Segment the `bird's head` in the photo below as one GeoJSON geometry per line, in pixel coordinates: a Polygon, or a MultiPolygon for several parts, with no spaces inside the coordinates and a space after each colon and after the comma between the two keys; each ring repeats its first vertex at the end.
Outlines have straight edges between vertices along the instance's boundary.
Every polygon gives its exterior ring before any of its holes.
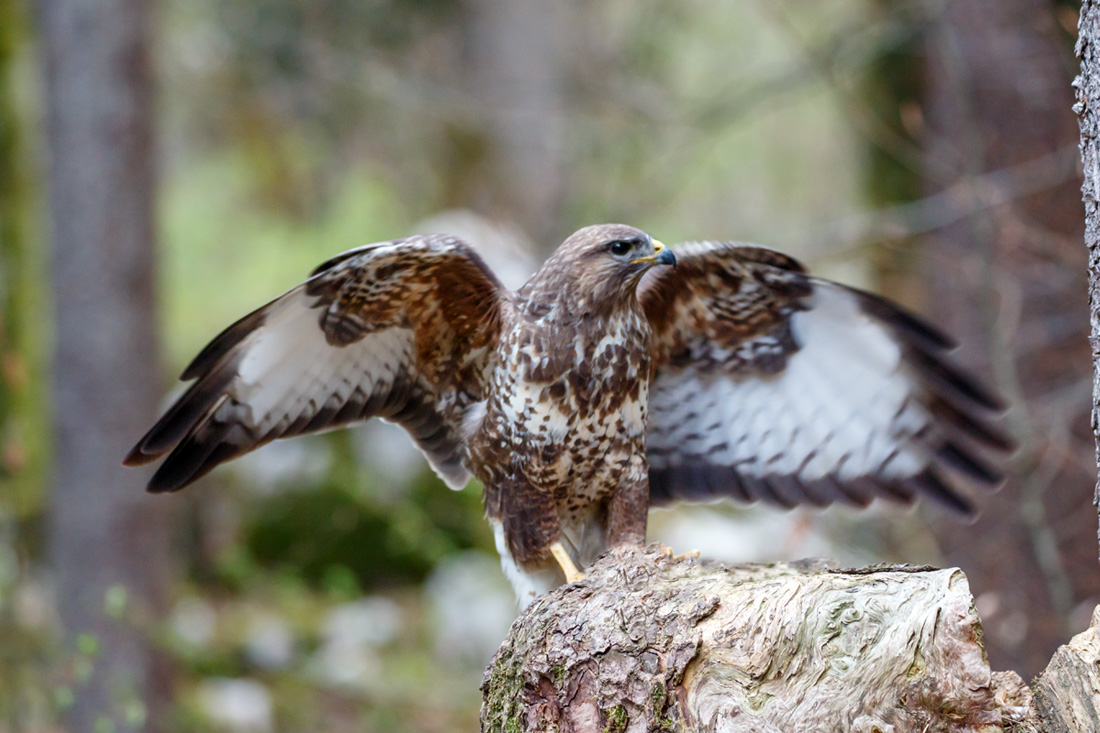
{"type": "Polygon", "coordinates": [[[676,260],[671,250],[645,232],[630,226],[618,224],[606,224],[586,227],[577,231],[564,241],[524,288],[532,298],[545,300],[570,293],[570,297],[587,307],[597,309],[634,298],[637,286],[643,274],[656,265],[676,265],[676,260]]]}

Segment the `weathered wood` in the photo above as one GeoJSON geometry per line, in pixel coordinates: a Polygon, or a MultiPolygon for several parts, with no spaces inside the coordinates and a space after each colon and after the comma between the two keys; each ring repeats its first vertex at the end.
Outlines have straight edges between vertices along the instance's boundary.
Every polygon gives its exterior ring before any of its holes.
{"type": "MultiPolygon", "coordinates": [[[[1090,324],[1090,341],[1093,365],[1093,401],[1091,420],[1097,447],[1097,465],[1100,470],[1100,4],[1095,0],[1084,0],[1079,19],[1079,35],[1075,50],[1081,61],[1081,73],[1073,82],[1076,93],[1074,109],[1078,116],[1080,131],[1080,146],[1084,173],[1082,187],[1082,194],[1085,210],[1085,242],[1088,253],[1088,281],[1090,324]]],[[[1094,492],[1094,503],[1100,506],[1100,482],[1094,492]]]]}
{"type": "Polygon", "coordinates": [[[982,628],[964,575],[960,570],[902,566],[842,569],[823,561],[740,566],[670,559],[656,546],[643,550],[622,547],[592,566],[588,579],[539,598],[517,621],[488,669],[483,685],[482,728],[487,731],[746,731],[875,731],[899,733],[903,731],[1099,731],[1100,631],[1092,629],[1061,649],[1036,686],[1036,697],[1014,672],[990,672],[982,643],[982,628]]]}
{"type": "Polygon", "coordinates": [[[1057,650],[1048,667],[1033,685],[1036,711],[1042,730],[1046,733],[1071,733],[1100,730],[1100,607],[1094,610],[1090,628],[1074,637],[1070,642],[1057,650]]]}

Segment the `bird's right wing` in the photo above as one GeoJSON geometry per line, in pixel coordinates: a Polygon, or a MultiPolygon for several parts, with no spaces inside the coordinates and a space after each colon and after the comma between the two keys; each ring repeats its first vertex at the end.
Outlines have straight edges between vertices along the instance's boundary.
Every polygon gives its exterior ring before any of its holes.
{"type": "Polygon", "coordinates": [[[196,357],[180,378],[196,380],[127,455],[125,465],[142,465],[168,454],[148,485],[151,492],[179,490],[220,464],[278,438],[334,428],[377,415],[400,425],[409,432],[438,474],[453,488],[460,488],[470,476],[464,464],[462,417],[466,408],[483,397],[499,331],[502,308],[510,296],[471,247],[451,236],[430,235],[365,246],[345,253],[321,265],[307,281],[228,327],[196,357]]]}
{"type": "Polygon", "coordinates": [[[1002,479],[999,462],[1014,444],[996,419],[1002,409],[997,396],[949,360],[952,342],[935,328],[883,298],[806,274],[798,262],[773,250],[734,242],[687,243],[677,250],[678,266],[648,272],[638,292],[654,331],[654,375],[650,390],[647,444],[652,504],[661,505],[677,499],[705,501],[725,497],[787,505],[841,502],[864,505],[879,496],[905,502],[924,495],[965,514],[972,511],[967,489],[972,486],[996,486],[1002,479]]]}

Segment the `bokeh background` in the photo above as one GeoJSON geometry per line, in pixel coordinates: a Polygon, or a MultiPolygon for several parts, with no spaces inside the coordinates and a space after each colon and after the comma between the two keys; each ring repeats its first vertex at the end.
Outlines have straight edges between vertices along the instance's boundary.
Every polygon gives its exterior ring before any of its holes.
{"type": "Polygon", "coordinates": [[[734,562],[828,556],[853,564],[898,561],[962,567],[977,599],[992,667],[1034,676],[1099,602],[1085,269],[1072,83],[1078,3],[1049,0],[816,0],[538,2],[508,0],[0,0],[0,731],[475,731],[482,670],[516,613],[481,514],[479,488],[447,491],[397,429],[381,425],[272,445],[171,497],[144,495],[145,470],[123,470],[117,462],[152,421],[183,365],[222,327],[298,282],[318,263],[340,250],[417,231],[446,230],[469,237],[514,286],[567,234],[585,224],[617,220],[640,226],[666,242],[706,237],[748,240],[786,250],[820,273],[895,297],[959,337],[959,361],[987,376],[1014,404],[1006,419],[1022,445],[1000,493],[977,497],[983,516],[966,526],[932,507],[788,512],[730,505],[654,512],[649,537],[734,562]]]}

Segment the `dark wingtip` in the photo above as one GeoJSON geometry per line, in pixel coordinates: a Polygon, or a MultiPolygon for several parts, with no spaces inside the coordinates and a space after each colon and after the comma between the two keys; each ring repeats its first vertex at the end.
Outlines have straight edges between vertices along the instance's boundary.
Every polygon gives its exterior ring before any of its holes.
{"type": "Polygon", "coordinates": [[[993,420],[987,416],[963,409],[941,395],[931,395],[927,407],[935,421],[956,430],[968,440],[1002,454],[1012,454],[1018,449],[1018,442],[1004,423],[1004,417],[993,420]]]}
{"type": "Polygon", "coordinates": [[[179,444],[158,468],[147,485],[147,491],[154,494],[169,493],[178,491],[193,483],[204,476],[225,460],[239,454],[231,445],[222,442],[221,436],[192,436],[179,444]]]}
{"type": "Polygon", "coordinates": [[[887,298],[864,290],[852,289],[857,294],[861,307],[865,312],[889,325],[896,331],[925,346],[940,351],[951,351],[958,347],[957,342],[949,335],[923,318],[905,309],[887,298]]]}
{"type": "Polygon", "coordinates": [[[163,494],[176,492],[188,485],[192,481],[172,481],[165,477],[160,477],[159,472],[147,483],[146,492],[152,494],[163,494]]]}
{"type": "MultiPolygon", "coordinates": [[[[174,492],[186,486],[199,476],[194,476],[189,479],[181,481],[179,475],[174,472],[164,470],[164,464],[154,474],[146,486],[146,492],[153,494],[158,494],[174,492]]],[[[140,467],[154,462],[162,457],[164,452],[145,452],[145,438],[126,455],[121,464],[127,467],[140,467]]]]}
{"type": "Polygon", "coordinates": [[[143,451],[144,439],[135,445],[131,450],[122,460],[121,465],[128,467],[138,467],[155,461],[160,456],[157,454],[147,453],[143,451]]]}
{"type": "Polygon", "coordinates": [[[180,377],[181,382],[201,377],[215,368],[220,360],[247,336],[264,324],[269,310],[276,299],[238,320],[225,329],[207,344],[203,349],[186,367],[180,377]]]}
{"type": "Polygon", "coordinates": [[[966,476],[978,484],[987,487],[996,487],[1001,485],[1005,478],[1003,471],[988,462],[976,452],[967,450],[963,447],[951,441],[947,441],[938,449],[937,454],[943,462],[966,476]]]}
{"type": "Polygon", "coordinates": [[[1006,400],[995,390],[981,380],[950,362],[945,353],[955,350],[958,345],[954,339],[923,318],[910,312],[886,298],[866,291],[851,289],[857,296],[864,312],[878,319],[889,327],[906,343],[909,361],[920,369],[924,375],[950,394],[958,396],[992,412],[1005,412],[1008,407],[1006,400]]]}
{"type": "Polygon", "coordinates": [[[941,359],[919,349],[910,349],[908,355],[910,364],[917,368],[924,377],[939,387],[939,391],[946,396],[952,395],[970,402],[991,412],[1002,413],[1007,410],[1007,403],[1001,396],[974,376],[941,359]]]}
{"type": "Polygon", "coordinates": [[[949,486],[937,472],[930,468],[908,480],[922,497],[926,497],[947,509],[955,518],[968,522],[976,521],[978,515],[977,508],[970,499],[949,486]]]}

